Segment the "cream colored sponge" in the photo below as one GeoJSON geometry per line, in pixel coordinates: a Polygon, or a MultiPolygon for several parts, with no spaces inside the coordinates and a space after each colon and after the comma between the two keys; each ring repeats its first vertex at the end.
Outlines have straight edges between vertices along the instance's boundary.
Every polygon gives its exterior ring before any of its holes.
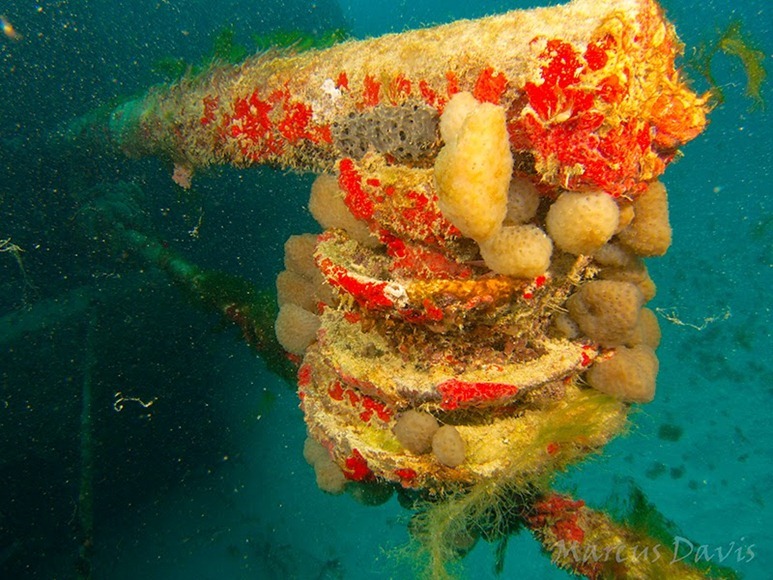
{"type": "Polygon", "coordinates": [[[552,252],[552,243],[549,237],[537,225],[522,225],[504,226],[493,236],[479,243],[481,255],[488,268],[499,274],[521,278],[533,278],[545,273],[549,266],[552,252]]]}
{"type": "Polygon", "coordinates": [[[319,462],[313,466],[315,471],[317,485],[319,489],[328,493],[336,495],[343,493],[347,484],[347,480],[341,468],[329,458],[328,460],[319,462]]]}
{"type": "Polygon", "coordinates": [[[277,340],[284,349],[292,354],[303,355],[306,349],[316,338],[316,334],[320,324],[319,317],[295,304],[287,303],[280,307],[275,326],[277,340]]]}
{"type": "Polygon", "coordinates": [[[547,231],[557,246],[566,252],[577,255],[593,253],[602,247],[614,234],[618,227],[620,213],[617,203],[610,195],[600,192],[563,192],[550,207],[546,219],[547,231]]]}
{"type": "Polygon", "coordinates": [[[591,386],[600,391],[627,402],[637,402],[644,403],[653,400],[655,393],[656,380],[659,363],[654,351],[650,347],[643,345],[638,345],[632,348],[618,347],[611,358],[594,364],[586,374],[586,380],[591,386]]]}
{"type": "Polygon", "coordinates": [[[308,464],[314,466],[317,462],[331,458],[324,446],[311,436],[308,436],[304,442],[303,455],[308,464]]]}
{"type": "Polygon", "coordinates": [[[313,217],[324,229],[333,228],[339,228],[344,230],[355,240],[369,247],[375,247],[379,241],[371,233],[367,225],[354,217],[344,202],[344,193],[339,189],[337,177],[326,174],[320,174],[312,184],[309,202],[309,210],[313,217]]]}
{"type": "Polygon", "coordinates": [[[442,464],[453,468],[463,463],[466,455],[466,446],[461,436],[456,428],[451,425],[444,425],[437,430],[432,439],[432,451],[438,461],[442,464]]]}
{"type": "Polygon", "coordinates": [[[445,106],[443,113],[440,119],[439,127],[442,139],[447,144],[456,142],[458,138],[462,126],[468,115],[480,104],[470,92],[461,92],[454,95],[445,106]]]}
{"type": "Polygon", "coordinates": [[[647,308],[642,308],[634,331],[626,346],[635,346],[641,344],[647,345],[654,350],[659,346],[661,338],[661,332],[656,314],[651,310],[647,308]]]}
{"type": "Polygon", "coordinates": [[[540,196],[536,187],[530,180],[518,176],[514,176],[509,186],[507,210],[505,223],[519,224],[528,222],[534,218],[537,212],[540,202],[540,196]]]}
{"type": "Polygon", "coordinates": [[[402,446],[413,453],[418,454],[428,453],[432,447],[432,440],[433,436],[439,427],[437,420],[430,414],[411,409],[401,414],[392,431],[402,446]]]}
{"type": "Polygon", "coordinates": [[[653,182],[643,194],[635,200],[633,206],[634,216],[631,224],[617,235],[621,243],[640,256],[659,256],[665,254],[671,243],[672,232],[669,221],[667,194],[665,186],[660,182],[653,182]]]}
{"type": "Polygon", "coordinates": [[[304,309],[313,313],[315,310],[317,300],[315,296],[316,289],[313,283],[304,277],[292,271],[286,270],[279,273],[276,280],[277,296],[277,301],[280,307],[290,303],[297,305],[304,309]]]}
{"type": "Polygon", "coordinates": [[[478,241],[491,237],[500,227],[507,212],[508,191],[512,173],[513,163],[506,124],[505,109],[489,103],[470,102],[470,96],[459,93],[450,100],[441,118],[441,128],[445,142],[435,162],[435,174],[439,207],[444,216],[466,236],[478,241]]]}
{"type": "Polygon", "coordinates": [[[284,260],[285,268],[308,279],[313,279],[318,270],[315,263],[313,255],[316,247],[317,240],[317,236],[313,234],[302,234],[300,235],[293,235],[289,237],[284,246],[284,260]]]}
{"type": "Polygon", "coordinates": [[[644,300],[643,295],[636,286],[627,282],[608,280],[595,280],[583,284],[577,292],[568,298],[566,304],[570,315],[587,337],[603,346],[608,347],[626,344],[633,336],[644,300]]]}
{"type": "Polygon", "coordinates": [[[333,494],[339,494],[344,491],[347,481],[345,476],[339,466],[333,461],[325,448],[313,438],[308,436],[304,444],[304,457],[309,464],[314,468],[318,487],[324,491],[333,494]]]}

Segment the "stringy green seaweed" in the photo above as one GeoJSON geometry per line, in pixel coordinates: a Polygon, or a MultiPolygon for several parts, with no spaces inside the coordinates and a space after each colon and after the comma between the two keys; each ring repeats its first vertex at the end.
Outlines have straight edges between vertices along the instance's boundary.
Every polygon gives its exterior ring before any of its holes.
{"type": "Polygon", "coordinates": [[[715,57],[720,53],[739,60],[744,69],[746,80],[745,94],[753,101],[752,108],[764,108],[764,102],[762,94],[762,86],[767,77],[767,71],[763,65],[764,53],[756,47],[750,36],[745,30],[741,21],[735,20],[730,24],[714,38],[699,45],[690,64],[709,82],[711,93],[719,104],[725,102],[725,94],[715,79],[712,69],[715,57]]]}
{"type": "MultiPolygon", "coordinates": [[[[250,50],[244,45],[236,41],[236,32],[233,26],[224,26],[215,33],[211,50],[199,64],[192,64],[181,58],[168,56],[156,60],[151,67],[152,72],[163,77],[165,81],[170,82],[187,77],[197,77],[208,70],[214,64],[237,64],[244,61],[250,55],[250,50]]],[[[349,34],[344,28],[336,28],[317,34],[313,34],[298,30],[280,30],[264,34],[253,34],[252,38],[257,52],[290,50],[297,53],[313,49],[325,49],[349,38],[349,34]]]]}

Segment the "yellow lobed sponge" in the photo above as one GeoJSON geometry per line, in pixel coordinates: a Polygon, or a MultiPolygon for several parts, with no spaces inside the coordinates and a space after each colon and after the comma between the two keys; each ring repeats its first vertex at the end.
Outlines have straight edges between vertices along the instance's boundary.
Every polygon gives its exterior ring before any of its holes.
{"type": "Polygon", "coordinates": [[[638,320],[632,336],[625,346],[635,346],[641,344],[647,345],[653,349],[657,349],[661,339],[661,332],[658,320],[656,314],[648,308],[643,308],[640,312],[638,320]]]}
{"type": "Polygon", "coordinates": [[[630,264],[624,267],[616,268],[602,268],[599,274],[600,278],[606,280],[612,280],[631,283],[637,287],[642,294],[645,302],[652,300],[656,294],[657,289],[655,284],[649,275],[647,268],[643,261],[636,257],[630,264]]]}
{"type": "Polygon", "coordinates": [[[533,278],[545,273],[549,266],[553,247],[550,238],[540,229],[533,224],[505,226],[489,238],[480,242],[480,250],[482,258],[490,269],[500,274],[521,278],[533,278]]]}
{"type": "Polygon", "coordinates": [[[441,130],[446,143],[436,158],[435,169],[439,207],[444,216],[466,236],[478,241],[488,238],[498,231],[506,215],[508,194],[513,164],[506,124],[504,108],[488,103],[472,103],[468,100],[473,97],[459,93],[451,99],[441,118],[441,130]]]}
{"type": "Polygon", "coordinates": [[[313,234],[304,234],[300,235],[293,235],[289,237],[284,246],[284,263],[287,270],[300,275],[310,280],[314,279],[318,272],[313,256],[316,246],[317,236],[313,234]]]}
{"type": "Polygon", "coordinates": [[[595,280],[583,284],[578,291],[567,300],[567,307],[570,315],[586,336],[605,347],[610,347],[626,344],[632,336],[638,320],[640,311],[644,301],[642,294],[636,286],[627,282],[607,280],[595,280]]]}
{"type": "Polygon", "coordinates": [[[317,331],[320,325],[319,317],[295,304],[287,303],[280,308],[275,325],[275,331],[278,342],[288,352],[298,355],[303,355],[307,347],[315,341],[317,331]]]}
{"type": "Polygon", "coordinates": [[[406,449],[415,454],[421,454],[428,453],[432,447],[432,440],[433,436],[439,427],[437,420],[430,414],[411,409],[401,415],[393,428],[393,432],[401,445],[406,449]]]}
{"type": "Polygon", "coordinates": [[[620,211],[617,204],[611,196],[603,192],[563,192],[550,207],[546,220],[547,231],[557,246],[566,252],[577,255],[584,254],[591,254],[601,248],[614,234],[618,227],[620,211]]]}
{"type": "Polygon", "coordinates": [[[611,358],[594,364],[586,374],[586,379],[590,385],[600,391],[613,396],[623,401],[644,403],[654,400],[656,379],[658,368],[658,360],[653,350],[645,345],[638,345],[632,348],[624,347],[618,347],[611,358]]]}
{"type": "Polygon", "coordinates": [[[315,286],[312,282],[299,274],[286,270],[279,273],[276,280],[277,296],[277,301],[280,307],[288,303],[297,305],[307,311],[314,312],[316,307],[315,286]]]}
{"type": "Polygon", "coordinates": [[[455,143],[457,140],[464,122],[469,114],[477,108],[480,103],[470,92],[461,92],[454,95],[446,105],[440,118],[439,127],[441,137],[445,144],[455,143]]]}
{"type": "Polygon", "coordinates": [[[451,425],[444,425],[437,430],[432,439],[432,451],[438,461],[442,464],[453,468],[463,463],[466,455],[466,446],[461,436],[456,428],[451,425]]]}
{"type": "Polygon", "coordinates": [[[630,225],[618,234],[620,242],[639,256],[659,256],[665,254],[671,243],[672,232],[669,220],[667,194],[665,186],[657,181],[650,184],[645,192],[635,200],[633,207],[634,217],[630,225]]]}
{"type": "Polygon", "coordinates": [[[309,210],[314,218],[323,229],[338,228],[345,230],[352,238],[369,247],[375,247],[379,242],[371,233],[367,225],[354,217],[344,202],[344,195],[339,187],[337,178],[333,175],[321,174],[313,181],[309,203],[309,210]]]}
{"type": "Polygon", "coordinates": [[[305,441],[303,453],[306,460],[315,470],[316,482],[319,489],[332,494],[339,494],[343,492],[346,486],[347,480],[341,469],[333,460],[325,447],[313,438],[309,436],[305,441]]]}
{"type": "Polygon", "coordinates": [[[514,176],[509,186],[508,199],[506,218],[506,223],[517,224],[525,223],[531,221],[536,215],[540,202],[540,196],[536,187],[530,180],[518,176],[514,176]]]}

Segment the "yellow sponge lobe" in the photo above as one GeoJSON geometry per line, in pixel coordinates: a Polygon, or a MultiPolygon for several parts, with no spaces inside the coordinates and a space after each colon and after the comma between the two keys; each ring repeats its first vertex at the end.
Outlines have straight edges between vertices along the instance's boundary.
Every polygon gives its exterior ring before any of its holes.
{"type": "Polygon", "coordinates": [[[531,221],[535,216],[539,207],[540,201],[540,197],[536,186],[528,179],[522,177],[514,176],[509,187],[506,223],[517,224],[525,223],[531,221]]]}
{"type": "Polygon", "coordinates": [[[314,312],[317,300],[315,296],[315,287],[313,283],[301,275],[289,270],[286,270],[279,273],[276,280],[277,296],[277,301],[280,307],[289,303],[294,304],[310,312],[314,312]]]}
{"type": "Polygon", "coordinates": [[[308,279],[313,279],[318,270],[317,270],[313,255],[316,247],[317,240],[317,236],[313,234],[291,235],[284,245],[284,262],[286,270],[294,272],[308,279]]]}
{"type": "Polygon", "coordinates": [[[314,181],[311,188],[311,195],[309,201],[309,210],[314,218],[324,229],[333,228],[339,228],[345,230],[352,238],[365,245],[371,247],[378,245],[378,241],[371,233],[367,225],[354,217],[344,202],[344,193],[339,189],[337,177],[326,174],[321,174],[314,181]]]}
{"type": "Polygon", "coordinates": [[[430,414],[411,409],[401,415],[393,428],[393,432],[400,443],[404,448],[416,454],[423,454],[429,452],[432,447],[432,440],[433,436],[439,427],[437,420],[430,414]]]}
{"type": "Polygon", "coordinates": [[[545,273],[549,266],[552,252],[552,243],[549,237],[535,225],[526,225],[503,226],[494,236],[480,242],[480,250],[482,258],[490,269],[500,274],[521,278],[533,278],[545,273]]]}
{"type": "Polygon", "coordinates": [[[633,334],[625,346],[633,346],[643,344],[655,349],[659,346],[661,338],[661,330],[655,313],[651,310],[647,308],[642,308],[633,334]]]}
{"type": "Polygon", "coordinates": [[[644,297],[637,287],[627,282],[608,280],[594,280],[581,286],[579,290],[567,300],[567,307],[570,315],[587,337],[603,346],[609,347],[626,344],[632,337],[637,324],[644,297]]]}
{"type": "Polygon", "coordinates": [[[317,331],[320,325],[319,317],[295,304],[287,303],[281,306],[275,324],[275,329],[277,340],[284,349],[292,354],[303,355],[307,347],[315,341],[317,331]]]}
{"type": "Polygon", "coordinates": [[[672,232],[669,220],[667,194],[665,186],[660,182],[653,182],[643,194],[635,200],[633,207],[634,216],[631,224],[617,235],[621,243],[640,256],[659,256],[665,254],[671,243],[672,232]]]}
{"type": "Polygon", "coordinates": [[[452,98],[441,118],[441,126],[446,115],[454,115],[453,120],[445,122],[447,139],[435,162],[435,177],[437,185],[439,206],[444,216],[466,236],[477,241],[490,237],[500,228],[507,211],[508,192],[513,166],[506,124],[505,109],[490,103],[469,103],[469,99],[458,94],[452,98]],[[458,107],[451,106],[457,99],[467,99],[458,107]],[[461,124],[456,116],[462,113],[468,111],[461,124]]]}
{"type": "Polygon", "coordinates": [[[454,95],[445,106],[443,113],[440,119],[439,127],[442,139],[447,144],[456,142],[466,117],[480,104],[470,92],[461,92],[454,95]]]}
{"type": "Polygon", "coordinates": [[[549,234],[559,248],[571,254],[590,254],[601,248],[615,233],[618,227],[620,212],[617,204],[611,196],[600,192],[563,192],[550,207],[546,219],[546,226],[549,234]]]}
{"type": "Polygon", "coordinates": [[[307,437],[304,446],[304,458],[315,470],[316,481],[319,488],[324,491],[333,494],[339,494],[344,491],[347,481],[345,476],[340,468],[331,458],[327,450],[321,444],[311,437],[307,437]]]}
{"type": "Polygon", "coordinates": [[[444,425],[437,430],[432,438],[432,451],[436,458],[440,463],[449,467],[456,467],[464,462],[466,455],[466,446],[461,436],[456,428],[451,425],[444,425]]]}
{"type": "Polygon", "coordinates": [[[617,348],[612,358],[599,362],[594,363],[586,375],[586,379],[591,386],[600,391],[627,402],[638,402],[643,403],[652,401],[655,394],[655,387],[658,368],[658,360],[654,352],[650,347],[643,345],[638,345],[632,348],[622,347],[617,348]]]}

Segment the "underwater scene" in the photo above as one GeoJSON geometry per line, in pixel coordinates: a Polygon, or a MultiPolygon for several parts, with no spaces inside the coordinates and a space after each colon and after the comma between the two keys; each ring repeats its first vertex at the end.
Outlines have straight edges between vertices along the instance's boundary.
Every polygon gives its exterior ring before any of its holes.
{"type": "Polygon", "coordinates": [[[44,0],[0,5],[0,542],[0,579],[96,579],[709,578],[773,578],[773,428],[773,314],[773,131],[770,78],[773,14],[766,0],[687,2],[676,0],[424,0],[377,3],[360,0],[44,0]]]}

